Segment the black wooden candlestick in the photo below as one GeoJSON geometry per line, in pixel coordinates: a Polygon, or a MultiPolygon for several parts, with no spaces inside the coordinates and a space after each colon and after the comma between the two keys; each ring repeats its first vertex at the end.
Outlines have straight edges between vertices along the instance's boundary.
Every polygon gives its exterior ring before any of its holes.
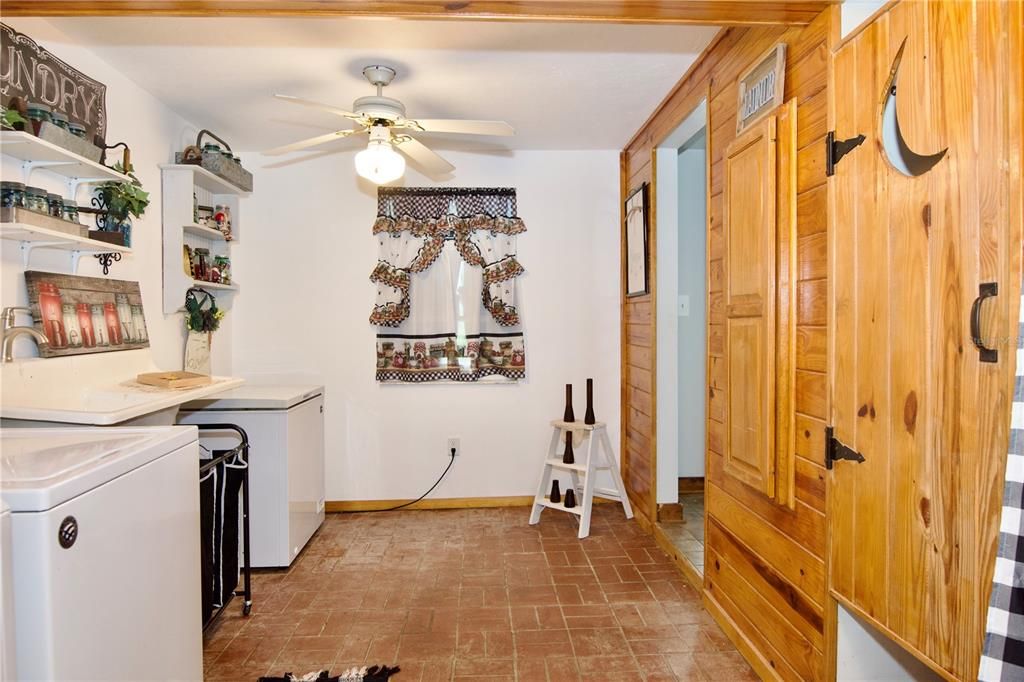
{"type": "Polygon", "coordinates": [[[552,485],[549,500],[553,503],[559,503],[561,500],[561,496],[559,484],[558,480],[552,481],[552,485]]]}
{"type": "Polygon", "coordinates": [[[593,379],[589,377],[586,381],[586,392],[587,404],[584,423],[588,425],[592,425],[596,423],[596,420],[593,407],[593,379]]]}
{"type": "Polygon", "coordinates": [[[576,507],[575,494],[574,490],[571,488],[566,490],[565,496],[564,507],[568,509],[568,508],[572,508],[576,507]]]}
{"type": "Polygon", "coordinates": [[[573,439],[573,433],[570,429],[566,431],[565,448],[562,463],[569,464],[574,464],[573,439]]]}
{"type": "Polygon", "coordinates": [[[568,422],[574,422],[575,420],[572,402],[572,384],[566,384],[566,388],[565,409],[563,417],[563,421],[568,422]]]}

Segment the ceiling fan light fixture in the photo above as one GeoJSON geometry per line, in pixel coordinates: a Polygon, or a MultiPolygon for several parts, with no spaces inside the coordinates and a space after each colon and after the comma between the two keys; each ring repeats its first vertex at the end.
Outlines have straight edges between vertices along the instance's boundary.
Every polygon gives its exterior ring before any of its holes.
{"type": "Polygon", "coordinates": [[[399,179],[405,172],[405,158],[395,151],[390,141],[376,140],[371,140],[366,149],[356,154],[355,159],[355,165],[357,173],[364,178],[376,184],[384,184],[399,179]]]}

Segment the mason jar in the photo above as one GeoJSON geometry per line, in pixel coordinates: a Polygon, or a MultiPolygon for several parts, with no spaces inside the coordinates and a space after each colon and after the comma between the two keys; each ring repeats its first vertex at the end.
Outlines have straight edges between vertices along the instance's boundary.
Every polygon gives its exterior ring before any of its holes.
{"type": "Polygon", "coordinates": [[[53,111],[51,113],[51,122],[56,126],[67,131],[69,122],[67,117],[63,114],[59,112],[53,111]]]}
{"type": "Polygon", "coordinates": [[[51,121],[51,110],[49,106],[41,103],[30,103],[27,104],[27,117],[32,125],[33,133],[38,136],[41,124],[45,122],[51,121]]]}
{"type": "Polygon", "coordinates": [[[49,204],[46,190],[37,187],[29,186],[25,186],[24,203],[26,209],[45,214],[49,214],[49,204]]]}
{"type": "Polygon", "coordinates": [[[63,218],[63,199],[60,195],[53,193],[47,193],[46,197],[49,215],[59,218],[63,218]]]}
{"type": "Polygon", "coordinates": [[[0,206],[7,208],[25,208],[25,184],[11,181],[0,181],[0,206]]]}
{"type": "Polygon", "coordinates": [[[66,199],[63,203],[63,219],[72,222],[80,222],[80,219],[76,200],[66,199]]]}

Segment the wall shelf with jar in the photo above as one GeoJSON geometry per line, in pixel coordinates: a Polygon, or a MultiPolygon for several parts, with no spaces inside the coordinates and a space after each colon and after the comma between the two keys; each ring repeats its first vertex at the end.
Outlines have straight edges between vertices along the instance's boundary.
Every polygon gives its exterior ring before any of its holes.
{"type": "Polygon", "coordinates": [[[229,307],[232,296],[240,290],[231,273],[231,245],[238,239],[240,200],[249,193],[205,169],[195,164],[166,164],[161,166],[162,188],[164,311],[168,315],[182,309],[186,291],[193,286],[232,295],[218,298],[219,307],[229,307]]]}
{"type": "Polygon", "coordinates": [[[0,132],[0,153],[21,162],[23,183],[6,180],[0,183],[2,198],[0,213],[0,239],[20,242],[24,265],[28,267],[32,252],[37,249],[69,251],[71,272],[76,273],[81,254],[85,254],[107,259],[104,275],[111,260],[119,260],[123,254],[132,254],[132,248],[96,239],[102,232],[90,229],[80,221],[77,198],[79,187],[109,183],[130,183],[130,177],[27,132],[5,130],[0,132]],[[38,169],[64,178],[67,188],[66,197],[29,185],[33,175],[38,169]]]}

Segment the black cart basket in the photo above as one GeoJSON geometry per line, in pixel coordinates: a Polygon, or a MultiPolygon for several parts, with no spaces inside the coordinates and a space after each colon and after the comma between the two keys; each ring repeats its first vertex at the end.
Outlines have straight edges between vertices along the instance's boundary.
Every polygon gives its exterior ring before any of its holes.
{"type": "Polygon", "coordinates": [[[204,630],[226,609],[233,597],[242,594],[244,598],[242,613],[248,616],[252,607],[249,516],[249,443],[247,435],[241,426],[226,424],[199,424],[200,438],[206,433],[230,431],[238,437],[239,445],[227,450],[212,450],[212,459],[201,459],[199,463],[201,530],[202,621],[204,630]],[[239,526],[241,526],[242,565],[239,571],[239,526]],[[240,571],[244,587],[241,592],[237,592],[240,571]]]}

